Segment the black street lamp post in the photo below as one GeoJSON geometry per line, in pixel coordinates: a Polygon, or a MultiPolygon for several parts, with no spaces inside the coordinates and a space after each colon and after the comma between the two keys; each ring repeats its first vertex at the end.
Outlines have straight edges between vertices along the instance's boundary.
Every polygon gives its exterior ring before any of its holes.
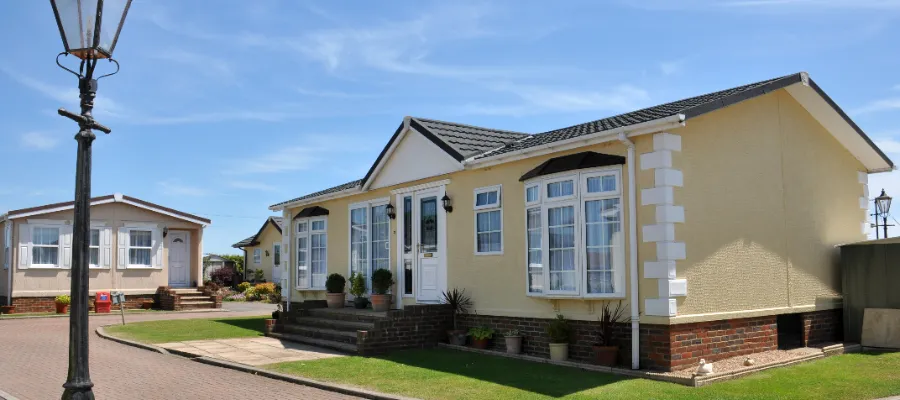
{"type": "Polygon", "coordinates": [[[88,320],[89,280],[89,244],[92,142],[96,137],[92,131],[96,129],[108,134],[111,130],[95,121],[92,115],[93,104],[97,88],[97,80],[116,73],[119,65],[112,58],[112,54],[132,0],[50,0],[65,50],[57,56],[57,64],[62,68],[76,75],[79,80],[81,114],[76,114],[61,108],[58,113],[79,123],[79,131],[75,136],[77,144],[76,180],[74,210],[71,286],[71,306],[69,334],[68,374],[62,399],[94,399],[89,371],[88,352],[89,337],[88,320]],[[116,64],[116,72],[94,78],[95,68],[99,59],[106,59],[116,64]],[[70,54],[82,60],[77,73],[59,63],[59,56],[70,54]]]}
{"type": "Polygon", "coordinates": [[[884,189],[882,189],[881,194],[874,199],[875,209],[875,224],[876,238],[878,238],[878,217],[881,216],[883,220],[883,224],[884,238],[888,238],[888,226],[887,219],[891,205],[892,198],[886,194],[884,189]]]}

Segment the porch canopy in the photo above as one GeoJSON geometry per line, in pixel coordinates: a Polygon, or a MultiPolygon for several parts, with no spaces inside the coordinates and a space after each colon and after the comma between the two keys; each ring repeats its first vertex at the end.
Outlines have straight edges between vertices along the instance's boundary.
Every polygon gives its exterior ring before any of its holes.
{"type": "Polygon", "coordinates": [[[622,156],[612,155],[587,151],[553,158],[548,160],[521,176],[519,181],[525,181],[540,176],[575,170],[614,165],[622,165],[626,163],[626,158],[622,156]]]}
{"type": "Polygon", "coordinates": [[[305,208],[298,213],[293,219],[329,215],[329,210],[325,208],[318,206],[309,207],[305,208]]]}

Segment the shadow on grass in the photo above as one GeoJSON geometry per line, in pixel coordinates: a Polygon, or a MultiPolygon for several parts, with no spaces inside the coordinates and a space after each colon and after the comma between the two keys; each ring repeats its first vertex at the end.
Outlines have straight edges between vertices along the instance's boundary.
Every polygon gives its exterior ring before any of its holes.
{"type": "Polygon", "coordinates": [[[258,332],[260,336],[264,336],[264,330],[265,326],[264,317],[250,317],[246,318],[231,318],[213,319],[210,321],[225,324],[244,329],[258,332]]]}
{"type": "Polygon", "coordinates": [[[573,368],[507,358],[503,357],[465,352],[448,349],[429,349],[425,350],[402,350],[377,358],[413,367],[432,370],[492,383],[538,394],[554,397],[562,397],[575,393],[594,388],[626,381],[633,378],[573,368]]]}

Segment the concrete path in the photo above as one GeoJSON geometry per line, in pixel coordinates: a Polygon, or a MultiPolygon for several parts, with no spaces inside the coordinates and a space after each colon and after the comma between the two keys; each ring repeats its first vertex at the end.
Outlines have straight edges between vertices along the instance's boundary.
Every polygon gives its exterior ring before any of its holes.
{"type": "Polygon", "coordinates": [[[305,345],[283,341],[273,338],[263,337],[261,338],[246,338],[211,340],[201,340],[158,344],[157,346],[198,357],[206,356],[247,365],[255,366],[283,362],[320,359],[345,356],[343,354],[305,345]]]}
{"type": "MultiPolygon", "coordinates": [[[[238,399],[242,400],[266,397],[285,399],[348,399],[352,397],[232,370],[203,364],[178,356],[160,354],[103,339],[94,334],[96,327],[119,322],[119,315],[90,317],[90,366],[96,399],[238,399]]],[[[35,399],[40,400],[60,398],[67,373],[68,318],[0,320],[0,386],[0,390],[21,400],[35,399]]],[[[149,315],[126,315],[128,322],[146,320],[212,318],[259,315],[264,313],[256,311],[149,315]]]]}

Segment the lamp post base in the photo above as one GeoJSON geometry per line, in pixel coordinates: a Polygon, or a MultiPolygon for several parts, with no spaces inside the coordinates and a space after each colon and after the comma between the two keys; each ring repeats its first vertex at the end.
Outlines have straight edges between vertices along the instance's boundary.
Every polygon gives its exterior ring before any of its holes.
{"type": "Polygon", "coordinates": [[[71,384],[71,385],[67,383],[62,386],[66,389],[65,390],[61,398],[64,400],[94,400],[95,397],[92,391],[93,383],[81,384],[71,384]]]}

